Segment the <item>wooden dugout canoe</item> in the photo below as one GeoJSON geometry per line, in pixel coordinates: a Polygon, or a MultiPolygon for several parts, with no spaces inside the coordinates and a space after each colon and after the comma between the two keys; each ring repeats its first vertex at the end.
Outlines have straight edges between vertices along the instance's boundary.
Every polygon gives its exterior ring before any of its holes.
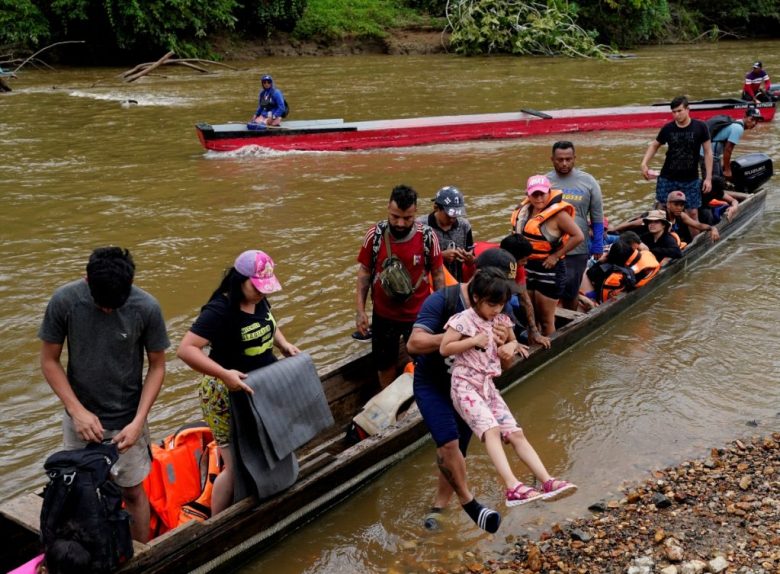
{"type": "MultiPolygon", "coordinates": [[[[377,389],[377,382],[369,351],[363,351],[322,372],[320,376],[336,423],[298,451],[301,472],[298,481],[287,490],[268,500],[245,499],[205,522],[191,522],[161,536],[147,544],[136,544],[136,555],[119,571],[123,574],[159,574],[227,570],[246,560],[340,501],[429,440],[427,430],[414,404],[399,422],[379,434],[352,445],[346,440],[344,428],[377,389]]],[[[762,211],[768,193],[765,187],[744,200],[733,220],[719,223],[721,241],[714,243],[708,234],[700,234],[686,249],[682,258],[666,264],[656,278],[639,290],[624,293],[586,314],[561,310],[558,316],[559,327],[553,338],[552,349],[533,348],[529,358],[517,363],[495,381],[504,392],[523,381],[527,376],[579,342],[636,303],[660,288],[677,274],[689,269],[706,255],[748,226],[762,211]]],[[[4,573],[38,554],[38,519],[42,499],[38,493],[30,493],[5,501],[0,507],[0,535],[5,549],[0,557],[0,567],[4,573]]]]}
{"type": "MultiPolygon", "coordinates": [[[[212,125],[207,123],[196,124],[196,130],[199,140],[205,149],[221,152],[233,151],[249,145],[281,151],[342,151],[413,146],[487,139],[510,139],[559,133],[637,129],[658,129],[671,119],[669,103],[644,106],[622,106],[602,108],[553,110],[545,112],[525,109],[516,112],[442,116],[352,122],[336,119],[285,121],[282,126],[258,130],[249,129],[246,124],[233,123],[212,125]]],[[[704,121],[716,115],[725,114],[737,119],[743,118],[749,103],[739,99],[725,98],[690,102],[691,117],[704,121]]],[[[776,110],[776,102],[765,102],[757,105],[764,121],[772,121],[776,110]]]]}

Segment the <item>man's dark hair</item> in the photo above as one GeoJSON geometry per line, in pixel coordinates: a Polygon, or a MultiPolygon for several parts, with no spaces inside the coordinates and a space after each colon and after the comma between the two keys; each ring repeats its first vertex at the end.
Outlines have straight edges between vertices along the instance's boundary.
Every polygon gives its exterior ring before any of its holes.
{"type": "Polygon", "coordinates": [[[89,550],[90,541],[86,538],[88,533],[70,520],[58,530],[55,539],[45,550],[44,564],[48,573],[55,574],[79,574],[90,571],[92,566],[92,556],[89,550]]]}
{"type": "Polygon", "coordinates": [[[512,284],[503,270],[495,267],[485,267],[477,270],[468,285],[468,291],[469,299],[474,307],[479,300],[484,299],[493,304],[500,303],[505,303],[512,297],[512,284]]]}
{"type": "Polygon", "coordinates": [[[393,188],[389,202],[395,202],[399,209],[404,210],[404,211],[417,204],[417,192],[412,188],[402,184],[393,188]]]}
{"type": "Polygon", "coordinates": [[[86,267],[89,290],[95,303],[100,307],[116,309],[122,306],[129,298],[134,277],[135,267],[132,257],[127,249],[123,249],[119,247],[104,247],[93,250],[86,267]]]}
{"type": "Polygon", "coordinates": [[[686,108],[690,107],[689,106],[689,101],[687,96],[681,95],[676,97],[672,100],[670,105],[670,109],[676,108],[681,105],[686,108]]]}
{"type": "Polygon", "coordinates": [[[626,241],[622,237],[612,244],[608,252],[606,261],[611,264],[621,266],[626,266],[627,261],[634,251],[634,248],[626,241]]]}
{"type": "Polygon", "coordinates": [[[634,243],[641,243],[641,239],[639,235],[635,232],[631,230],[626,230],[620,234],[619,239],[629,244],[634,243]]]}
{"type": "Polygon", "coordinates": [[[563,150],[570,149],[576,153],[574,144],[570,141],[565,140],[561,140],[554,143],[552,147],[552,154],[554,155],[556,150],[560,149],[563,150]]]}
{"type": "Polygon", "coordinates": [[[527,257],[531,255],[533,249],[531,243],[526,238],[519,234],[513,233],[500,240],[500,248],[505,250],[512,254],[516,261],[527,257]]]}

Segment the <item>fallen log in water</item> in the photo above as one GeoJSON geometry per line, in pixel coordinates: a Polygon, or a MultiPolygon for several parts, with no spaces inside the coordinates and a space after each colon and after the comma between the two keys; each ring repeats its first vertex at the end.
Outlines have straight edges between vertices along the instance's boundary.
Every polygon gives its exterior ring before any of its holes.
{"type": "Polygon", "coordinates": [[[149,62],[138,64],[133,68],[124,72],[120,76],[127,82],[132,82],[142,77],[147,75],[152,71],[164,65],[177,65],[186,67],[202,73],[213,73],[203,65],[212,65],[219,66],[234,70],[238,69],[223,63],[205,59],[187,58],[180,59],[175,56],[174,52],[170,51],[161,58],[155,62],[149,62]]]}

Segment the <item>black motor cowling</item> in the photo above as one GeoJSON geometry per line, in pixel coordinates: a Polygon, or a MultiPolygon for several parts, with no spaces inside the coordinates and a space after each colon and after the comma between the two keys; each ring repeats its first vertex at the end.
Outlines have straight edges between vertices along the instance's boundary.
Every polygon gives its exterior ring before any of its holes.
{"type": "Polygon", "coordinates": [[[736,190],[741,192],[752,193],[756,191],[760,186],[771,178],[773,174],[773,164],[771,158],[767,155],[763,153],[751,153],[737,158],[731,161],[732,182],[736,190]]]}

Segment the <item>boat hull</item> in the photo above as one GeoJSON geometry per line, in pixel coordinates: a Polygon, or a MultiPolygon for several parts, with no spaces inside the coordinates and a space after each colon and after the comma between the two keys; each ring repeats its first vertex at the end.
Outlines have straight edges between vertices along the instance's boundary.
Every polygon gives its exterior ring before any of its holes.
{"type": "MultiPolygon", "coordinates": [[[[340,119],[288,122],[279,127],[251,131],[243,124],[229,124],[213,125],[202,123],[196,126],[197,136],[205,149],[220,152],[233,151],[249,145],[283,151],[344,151],[368,149],[402,147],[477,140],[510,139],[551,134],[597,131],[613,131],[633,129],[657,129],[671,119],[669,106],[661,105],[538,112],[529,110],[512,113],[450,116],[358,122],[347,123],[340,119]]],[[[749,103],[739,100],[725,99],[691,102],[691,116],[702,121],[721,114],[729,115],[737,119],[742,118],[749,103]]],[[[776,109],[774,101],[757,105],[765,121],[772,121],[776,109]]]]}
{"type": "MultiPolygon", "coordinates": [[[[342,429],[378,387],[369,350],[342,361],[320,376],[337,424],[299,451],[301,473],[297,483],[269,500],[245,499],[205,522],[190,522],[144,545],[137,545],[135,556],[119,572],[126,574],[164,574],[190,571],[207,572],[231,569],[340,501],[429,440],[426,427],[414,404],[399,422],[379,434],[350,446],[342,429]]],[[[762,212],[767,192],[765,187],[743,201],[732,221],[719,224],[721,240],[713,243],[709,234],[699,234],[684,252],[684,256],[665,265],[655,279],[641,289],[624,293],[586,314],[559,310],[560,324],[549,350],[535,346],[526,360],[518,362],[495,380],[497,385],[503,392],[525,380],[530,374],[580,342],[641,300],[649,296],[678,274],[689,269],[711,251],[724,244],[726,239],[742,230],[762,212]]],[[[30,559],[38,550],[37,515],[40,511],[40,495],[27,494],[5,502],[0,507],[0,533],[7,549],[0,558],[0,566],[8,570],[30,559]]]]}

